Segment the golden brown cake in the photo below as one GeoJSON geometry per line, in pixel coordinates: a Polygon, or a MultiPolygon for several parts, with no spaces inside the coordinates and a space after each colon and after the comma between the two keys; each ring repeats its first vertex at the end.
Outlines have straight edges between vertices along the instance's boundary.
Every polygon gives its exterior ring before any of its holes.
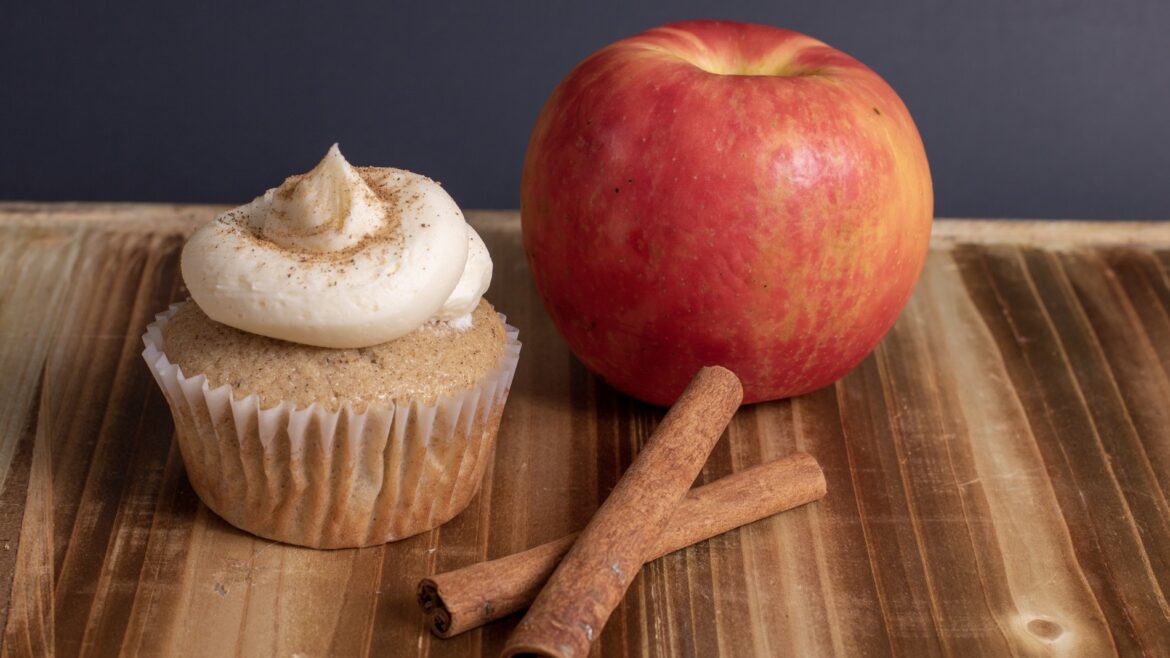
{"type": "Polygon", "coordinates": [[[370,404],[386,406],[398,401],[418,400],[432,405],[439,396],[470,388],[500,363],[506,341],[504,325],[490,303],[482,299],[472,315],[473,326],[460,331],[441,324],[428,325],[398,339],[366,348],[332,349],[294,343],[245,332],[211,320],[193,303],[183,304],[169,320],[163,332],[167,356],[185,372],[205,374],[211,388],[230,383],[237,398],[258,394],[262,408],[270,408],[286,400],[303,409],[314,403],[334,412],[347,402],[357,411],[365,411],[370,404]]]}

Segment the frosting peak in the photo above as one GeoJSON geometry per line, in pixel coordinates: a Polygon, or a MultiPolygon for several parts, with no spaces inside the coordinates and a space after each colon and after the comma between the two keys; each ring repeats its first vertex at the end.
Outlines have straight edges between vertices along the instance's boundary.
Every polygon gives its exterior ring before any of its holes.
{"type": "Polygon", "coordinates": [[[341,154],[338,145],[334,144],[316,167],[306,174],[289,177],[278,187],[266,193],[265,197],[269,204],[269,212],[255,218],[262,236],[280,246],[319,252],[336,251],[355,245],[371,234],[378,232],[391,216],[385,203],[341,154]]]}
{"type": "Polygon", "coordinates": [[[492,277],[492,262],[481,239],[465,221],[460,209],[439,184],[426,177],[401,169],[350,166],[335,144],[313,171],[291,178],[248,204],[226,212],[196,231],[184,246],[181,263],[184,281],[196,303],[210,319],[248,332],[299,343],[331,348],[356,348],[376,345],[405,335],[430,322],[442,322],[456,328],[466,327],[492,277]]]}

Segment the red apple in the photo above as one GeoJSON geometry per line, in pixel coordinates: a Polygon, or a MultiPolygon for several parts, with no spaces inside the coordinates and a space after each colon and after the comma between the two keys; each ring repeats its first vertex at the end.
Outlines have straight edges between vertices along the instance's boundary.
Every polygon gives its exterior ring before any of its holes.
{"type": "Polygon", "coordinates": [[[692,21],[659,27],[609,45],[582,61],[553,92],[535,124],[525,159],[521,195],[523,241],[535,283],[553,321],[582,362],[616,388],[642,400],[664,405],[674,402],[698,367],[716,364],[730,368],[743,380],[746,403],[790,396],[821,388],[846,374],[876,346],[907,301],[925,260],[931,227],[933,197],[928,164],[919,134],[904,104],[885,81],[859,61],[813,38],[788,30],[736,22],[692,21]]]}

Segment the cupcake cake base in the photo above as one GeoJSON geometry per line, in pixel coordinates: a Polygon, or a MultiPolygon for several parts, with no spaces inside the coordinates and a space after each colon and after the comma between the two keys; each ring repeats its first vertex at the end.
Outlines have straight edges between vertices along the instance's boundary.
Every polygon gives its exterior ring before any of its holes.
{"type": "Polygon", "coordinates": [[[370,546],[408,537],[441,525],[464,509],[479,488],[486,465],[493,456],[496,434],[520,352],[517,329],[504,324],[505,344],[497,364],[468,387],[433,396],[399,396],[389,401],[368,401],[300,404],[286,398],[274,403],[257,392],[244,394],[227,382],[212,386],[206,373],[188,375],[168,357],[164,329],[181,307],[181,303],[160,314],[144,335],[144,357],[170,404],[175,420],[178,441],[192,486],[207,506],[231,524],[262,537],[315,548],[334,548],[370,546]]]}

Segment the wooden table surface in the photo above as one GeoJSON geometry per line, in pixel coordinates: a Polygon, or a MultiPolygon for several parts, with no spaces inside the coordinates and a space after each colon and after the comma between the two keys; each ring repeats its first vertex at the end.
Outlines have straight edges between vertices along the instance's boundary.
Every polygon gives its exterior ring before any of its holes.
{"type": "MultiPolygon", "coordinates": [[[[875,353],[837,385],[800,398],[743,408],[699,477],[702,482],[800,449],[814,454],[826,470],[827,498],[692,547],[647,565],[595,645],[595,656],[1113,655],[1170,655],[1170,225],[998,222],[937,221],[933,251],[911,303],[875,353]]],[[[314,551],[256,539],[224,523],[200,504],[185,478],[167,406],[140,357],[142,329],[167,303],[183,298],[177,258],[185,234],[218,210],[204,206],[0,203],[0,614],[6,655],[86,655],[495,656],[516,618],[446,641],[429,636],[413,597],[419,577],[537,545],[583,526],[663,413],[617,394],[582,368],[555,332],[534,293],[521,249],[516,213],[471,213],[497,263],[489,298],[518,326],[525,347],[500,433],[496,463],[469,509],[443,528],[395,544],[360,550],[314,551]]]]}

